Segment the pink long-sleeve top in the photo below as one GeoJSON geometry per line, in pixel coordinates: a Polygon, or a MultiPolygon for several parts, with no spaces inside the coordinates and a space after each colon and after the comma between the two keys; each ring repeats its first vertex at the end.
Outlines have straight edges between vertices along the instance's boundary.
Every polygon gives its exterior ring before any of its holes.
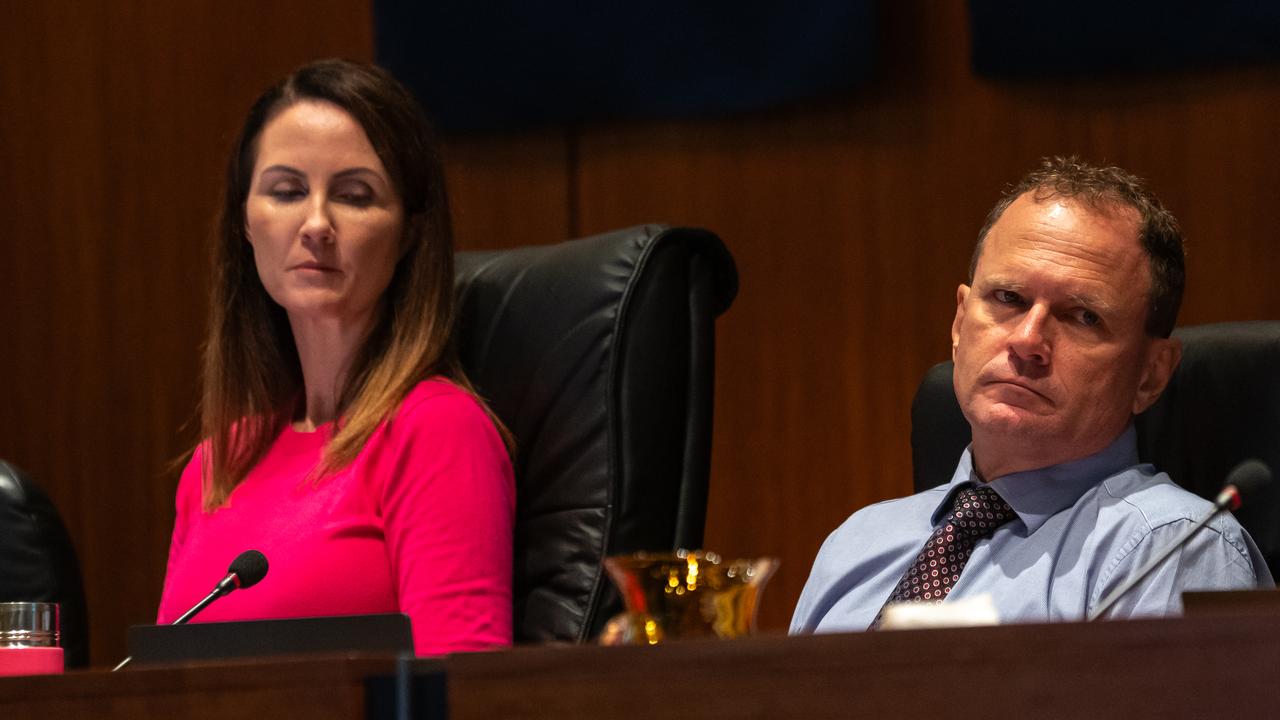
{"type": "Polygon", "coordinates": [[[262,460],[232,492],[227,503],[209,514],[202,509],[201,451],[197,451],[180,478],[176,501],[177,513],[157,623],[169,623],[205,596],[240,552],[253,548],[265,553],[271,568],[261,583],[218,600],[192,621],[200,622],[393,612],[404,612],[411,618],[416,652],[421,656],[510,645],[512,629],[512,533],[515,503],[513,471],[504,444],[489,417],[471,395],[442,379],[423,381],[410,392],[393,418],[379,426],[351,466],[316,481],[310,477],[333,430],[329,424],[307,434],[286,427],[262,460]]]}

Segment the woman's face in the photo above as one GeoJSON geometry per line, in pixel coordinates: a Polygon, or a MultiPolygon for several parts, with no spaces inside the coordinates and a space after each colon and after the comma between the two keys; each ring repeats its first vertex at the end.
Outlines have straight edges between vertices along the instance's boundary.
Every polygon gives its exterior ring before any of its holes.
{"type": "Polygon", "coordinates": [[[258,139],[252,182],[245,206],[247,232],[259,277],[270,296],[286,310],[291,320],[335,320],[360,323],[370,321],[381,295],[386,290],[401,252],[404,215],[401,201],[386,171],[359,123],[343,109],[325,101],[303,100],[287,108],[266,124],[258,139]]]}

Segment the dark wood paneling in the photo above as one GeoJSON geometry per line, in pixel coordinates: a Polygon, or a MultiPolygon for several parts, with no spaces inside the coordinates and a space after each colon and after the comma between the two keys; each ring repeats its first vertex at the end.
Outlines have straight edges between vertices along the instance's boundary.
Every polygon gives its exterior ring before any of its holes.
{"type": "MultiPolygon", "coordinates": [[[[713,122],[637,123],[446,139],[446,152],[460,248],[487,248],[546,242],[648,221],[702,225],[721,233],[739,261],[743,292],[719,327],[715,466],[706,544],[728,554],[778,554],[785,562],[763,604],[762,625],[783,628],[821,539],[854,508],[910,490],[909,401],[926,367],[945,356],[955,286],[964,276],[974,233],[1001,188],[1046,154],[1075,152],[1143,173],[1184,223],[1191,243],[1191,282],[1183,322],[1280,317],[1279,254],[1272,252],[1278,216],[1280,69],[1255,68],[1186,75],[1009,84],[976,79],[969,69],[964,4],[884,3],[882,69],[878,81],[848,98],[713,122]]],[[[50,488],[80,549],[90,594],[95,662],[106,663],[122,654],[125,626],[152,617],[163,573],[176,474],[165,464],[195,440],[191,427],[207,277],[204,248],[217,200],[225,150],[249,101],[264,85],[305,60],[327,55],[371,56],[368,3],[111,3],[106,6],[61,1],[6,4],[0,12],[0,195],[8,225],[1,237],[0,455],[28,468],[50,488]]]]}
{"type": "Polygon", "coordinates": [[[1256,717],[1280,700],[1280,690],[1269,672],[1240,672],[1240,668],[1271,668],[1280,663],[1280,628],[1273,611],[1196,618],[937,629],[723,640],[691,639],[650,646],[529,648],[506,652],[468,653],[401,664],[390,656],[265,658],[59,675],[0,678],[0,713],[3,717],[88,720],[170,718],[221,720],[225,717],[347,719],[378,717],[450,718],[454,720],[606,718],[619,720],[690,716],[713,719],[831,718],[835,719],[903,717],[956,720],[1001,717],[1126,718],[1141,717],[1256,717]],[[998,689],[979,687],[976,678],[998,678],[998,689]]]}
{"type": "Polygon", "coordinates": [[[1265,673],[1236,671],[1237,667],[1271,667],[1280,660],[1279,635],[1274,614],[1229,618],[1212,618],[941,629],[785,637],[760,637],[726,641],[696,639],[644,647],[544,648],[513,652],[458,655],[445,660],[450,718],[457,720],[577,718],[603,716],[618,720],[689,716],[743,720],[773,719],[936,718],[951,720],[1003,717],[1114,718],[1149,717],[1249,717],[1280,698],[1274,679],[1265,673]],[[999,691],[975,689],[975,678],[998,677],[999,691]]]}
{"type": "Polygon", "coordinates": [[[0,157],[4,157],[0,188],[7,228],[0,238],[4,302],[0,304],[0,455],[27,469],[47,487],[64,516],[79,550],[89,597],[94,662],[108,663],[123,655],[126,627],[154,618],[172,521],[176,474],[168,464],[195,440],[191,419],[197,398],[198,350],[205,317],[206,243],[218,200],[226,149],[251,100],[268,84],[301,62],[327,55],[372,57],[368,3],[336,2],[231,3],[200,0],[175,4],[139,2],[88,3],[57,1],[6,3],[0,30],[0,157]]]}
{"type": "Polygon", "coordinates": [[[502,136],[452,137],[445,140],[445,160],[458,248],[465,250],[493,249],[559,242],[571,236],[569,152],[568,132],[561,130],[502,136]]]}
{"type": "Polygon", "coordinates": [[[910,490],[909,405],[918,381],[929,365],[947,358],[956,284],[964,279],[975,233],[1002,188],[1049,154],[1071,154],[1116,163],[1144,176],[1182,220],[1189,237],[1191,286],[1183,317],[1185,323],[1280,317],[1280,253],[1270,252],[1278,220],[1280,69],[1265,67],[1191,75],[1001,84],[974,77],[968,65],[967,29],[963,3],[884,3],[880,79],[852,97],[767,114],[704,122],[620,124],[584,130],[577,164],[581,229],[587,233],[646,220],[706,226],[720,233],[738,260],[742,283],[739,299],[719,325],[714,465],[706,545],[729,554],[777,554],[785,561],[762,605],[762,627],[784,628],[820,542],[851,510],[910,490]]]}
{"type": "MultiPolygon", "coordinates": [[[[395,660],[392,656],[350,655],[343,657],[334,656],[245,659],[221,662],[204,661],[146,667],[135,664],[118,673],[101,671],[0,679],[0,715],[7,718],[45,718],[49,720],[95,718],[145,718],[220,719],[230,717],[273,718],[277,717],[338,720],[366,717],[371,699],[368,678],[389,678],[395,671],[395,660]]],[[[417,661],[424,672],[432,672],[432,661],[417,661]]]]}

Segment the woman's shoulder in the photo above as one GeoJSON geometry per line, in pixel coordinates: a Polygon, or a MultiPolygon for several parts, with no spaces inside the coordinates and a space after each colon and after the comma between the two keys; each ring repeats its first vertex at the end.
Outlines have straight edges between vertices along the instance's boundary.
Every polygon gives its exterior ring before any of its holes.
{"type": "MultiPolygon", "coordinates": [[[[390,463],[398,467],[406,464],[421,470],[465,465],[468,478],[479,472],[476,468],[489,468],[493,477],[505,478],[509,485],[511,474],[510,456],[494,420],[480,400],[471,392],[446,379],[434,378],[419,382],[407,395],[397,411],[366,446],[364,458],[369,467],[390,463]]],[[[375,474],[379,477],[408,477],[403,473],[375,474]]]]}
{"type": "Polygon", "coordinates": [[[421,381],[410,390],[389,423],[389,429],[393,433],[428,428],[435,434],[441,433],[470,435],[496,433],[496,428],[490,415],[480,400],[472,393],[446,378],[437,376],[421,381]]]}
{"type": "Polygon", "coordinates": [[[418,383],[406,395],[395,415],[397,419],[424,413],[437,414],[464,413],[479,412],[484,415],[484,409],[479,400],[472,393],[446,378],[439,376],[434,376],[418,383]]]}

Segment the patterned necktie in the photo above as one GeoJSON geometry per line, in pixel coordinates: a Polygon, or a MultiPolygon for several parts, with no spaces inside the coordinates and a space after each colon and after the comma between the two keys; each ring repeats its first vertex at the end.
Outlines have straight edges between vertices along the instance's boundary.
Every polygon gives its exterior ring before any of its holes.
{"type": "MultiPolygon", "coordinates": [[[[963,489],[956,494],[951,510],[939,528],[934,531],[909,569],[900,580],[885,605],[898,602],[926,602],[941,603],[957,581],[977,542],[992,535],[997,528],[1016,517],[1014,511],[996,492],[985,484],[963,489]]],[[[880,625],[884,611],[883,606],[869,628],[874,629],[880,625]]]]}

